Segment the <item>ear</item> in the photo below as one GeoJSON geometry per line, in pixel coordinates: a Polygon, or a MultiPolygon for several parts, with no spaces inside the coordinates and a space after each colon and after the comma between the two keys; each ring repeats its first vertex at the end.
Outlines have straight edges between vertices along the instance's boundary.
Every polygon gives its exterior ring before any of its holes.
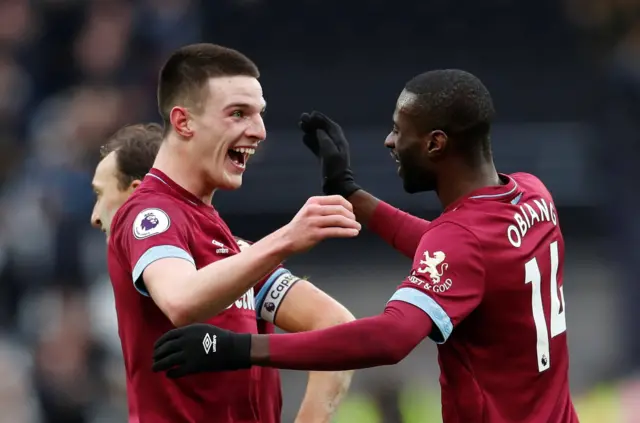
{"type": "Polygon", "coordinates": [[[140,185],[142,181],[137,179],[133,181],[132,181],[130,185],[127,190],[131,193],[132,192],[140,185]]]}
{"type": "Polygon", "coordinates": [[[444,131],[440,130],[434,130],[429,133],[427,137],[427,153],[431,155],[439,155],[443,153],[446,148],[448,141],[448,137],[444,131]]]}
{"type": "Polygon", "coordinates": [[[185,138],[189,138],[193,137],[194,133],[191,127],[191,121],[189,113],[187,109],[179,106],[172,107],[170,114],[170,121],[173,128],[176,133],[185,138]]]}

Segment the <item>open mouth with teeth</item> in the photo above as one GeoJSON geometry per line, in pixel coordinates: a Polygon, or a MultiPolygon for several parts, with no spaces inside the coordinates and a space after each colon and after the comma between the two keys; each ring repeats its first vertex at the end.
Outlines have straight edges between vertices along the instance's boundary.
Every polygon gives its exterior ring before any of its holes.
{"type": "Polygon", "coordinates": [[[245,169],[247,163],[249,159],[255,152],[255,148],[251,147],[244,147],[240,146],[229,149],[227,154],[229,158],[234,165],[240,169],[245,169]]]}
{"type": "Polygon", "coordinates": [[[402,167],[400,161],[399,156],[395,149],[391,149],[390,152],[391,157],[393,158],[398,166],[397,171],[398,175],[402,176],[402,167]]]}

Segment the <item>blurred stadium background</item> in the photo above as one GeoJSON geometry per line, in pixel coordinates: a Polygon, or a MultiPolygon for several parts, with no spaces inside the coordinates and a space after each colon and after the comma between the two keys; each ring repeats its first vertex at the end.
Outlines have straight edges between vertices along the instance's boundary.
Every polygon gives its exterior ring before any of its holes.
{"type": "MultiPolygon", "coordinates": [[[[105,423],[126,421],[124,377],[110,286],[106,273],[104,236],[88,226],[93,197],[89,184],[101,143],[121,124],[157,120],[154,91],[158,67],[172,49],[191,42],[210,41],[240,49],[259,64],[268,104],[268,140],[252,163],[241,192],[218,194],[215,201],[236,234],[257,239],[286,221],[308,196],[319,193],[318,168],[301,144],[296,125],[300,111],[322,109],[343,124],[354,148],[354,166],[360,182],[376,195],[404,209],[431,218],[439,213],[433,195],[406,196],[382,142],[389,129],[394,102],[406,79],[431,68],[459,67],[477,74],[492,91],[498,112],[494,143],[497,164],[502,171],[531,171],[542,178],[554,193],[567,240],[566,289],[573,389],[583,422],[616,423],[640,422],[640,289],[636,268],[640,225],[634,216],[640,204],[636,183],[640,153],[640,2],[633,0],[482,0],[365,1],[305,0],[0,0],[0,375],[0,423],[105,423]]],[[[356,241],[328,243],[288,264],[296,273],[307,275],[361,317],[379,312],[410,264],[371,236],[365,235],[356,241]]],[[[338,422],[439,423],[438,373],[434,347],[426,342],[399,366],[357,372],[351,395],[339,413],[338,422]]],[[[285,422],[292,421],[304,388],[305,374],[284,371],[285,422]]]]}

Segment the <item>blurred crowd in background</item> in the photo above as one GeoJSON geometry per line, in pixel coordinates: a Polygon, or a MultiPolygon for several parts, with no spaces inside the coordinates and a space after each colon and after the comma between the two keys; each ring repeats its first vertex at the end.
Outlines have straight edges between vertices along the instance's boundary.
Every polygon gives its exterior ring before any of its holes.
{"type": "MultiPolygon", "coordinates": [[[[366,189],[403,208],[431,218],[439,213],[433,195],[410,197],[404,194],[381,142],[389,128],[395,99],[406,80],[427,69],[457,67],[476,73],[493,93],[498,115],[494,140],[498,169],[532,171],[542,178],[554,193],[567,240],[565,283],[575,398],[587,398],[585,407],[598,401],[591,392],[615,392],[615,407],[640,406],[640,290],[635,263],[639,260],[640,223],[634,216],[640,205],[635,172],[640,161],[640,0],[482,0],[365,1],[307,0],[0,0],[0,376],[0,423],[105,423],[126,421],[124,374],[111,289],[106,273],[104,236],[88,225],[94,198],[90,184],[100,145],[123,124],[159,120],[155,105],[156,77],[163,60],[178,46],[196,42],[213,42],[239,49],[259,64],[268,107],[266,121],[269,137],[245,176],[246,187],[236,193],[222,193],[216,202],[236,234],[257,239],[288,219],[308,196],[319,193],[318,171],[300,143],[295,124],[300,112],[316,108],[341,122],[353,144],[355,169],[366,189]]],[[[291,263],[296,273],[308,275],[360,317],[379,312],[410,264],[364,234],[362,241],[328,243],[291,263]]],[[[434,348],[426,344],[393,371],[383,369],[359,372],[341,421],[386,422],[438,422],[437,367],[434,348]],[[411,402],[429,410],[417,411],[411,402]]],[[[292,421],[305,375],[284,372],[285,421],[292,421]]],[[[596,421],[622,423],[617,407],[596,421]]]]}

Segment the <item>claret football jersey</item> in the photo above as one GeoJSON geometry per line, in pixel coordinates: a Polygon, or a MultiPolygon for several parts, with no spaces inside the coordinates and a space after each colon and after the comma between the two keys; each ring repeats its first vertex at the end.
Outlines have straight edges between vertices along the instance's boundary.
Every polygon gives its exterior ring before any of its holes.
{"type": "Polygon", "coordinates": [[[417,248],[411,272],[390,300],[407,302],[421,309],[430,316],[435,328],[430,337],[439,344],[438,355],[441,372],[443,422],[448,423],[573,423],[578,421],[571,400],[568,375],[569,359],[567,343],[564,296],[563,291],[564,243],[557,212],[552,197],[541,181],[532,175],[518,173],[511,175],[501,175],[504,185],[480,189],[448,206],[441,216],[429,225],[417,248]]]}
{"type": "MultiPolygon", "coordinates": [[[[193,375],[174,380],[168,379],[164,374],[151,372],[153,345],[160,336],[174,327],[150,297],[145,287],[143,276],[144,269],[156,260],[169,257],[182,259],[193,263],[197,269],[240,252],[239,246],[227,226],[212,206],[204,203],[157,170],[152,169],[140,186],[115,215],[108,247],[108,267],[114,290],[119,330],[125,362],[130,408],[136,412],[140,423],[217,422],[260,422],[261,390],[261,368],[222,373],[193,375]]],[[[235,332],[257,333],[255,294],[266,280],[274,281],[285,269],[278,269],[260,284],[246,293],[225,310],[206,322],[235,332]]],[[[204,342],[203,348],[213,348],[213,344],[204,342]]]]}

